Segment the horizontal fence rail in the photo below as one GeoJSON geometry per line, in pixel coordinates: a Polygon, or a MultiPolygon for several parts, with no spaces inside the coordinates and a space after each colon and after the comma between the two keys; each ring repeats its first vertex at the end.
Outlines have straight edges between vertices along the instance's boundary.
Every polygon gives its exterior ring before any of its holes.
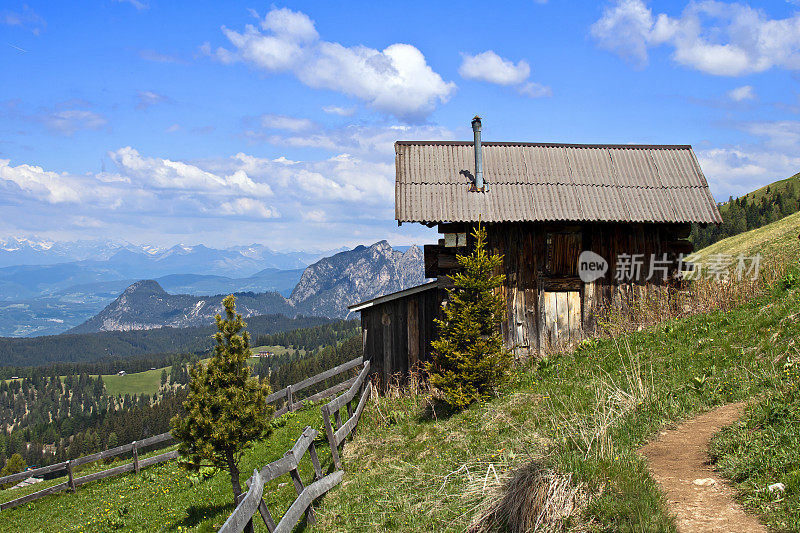
{"type": "Polygon", "coordinates": [[[173,439],[171,433],[165,433],[71,460],[40,468],[26,471],[0,478],[0,485],[11,483],[32,477],[55,472],[62,472],[58,477],[68,477],[66,481],[0,504],[0,511],[15,507],[38,499],[53,494],[67,490],[74,492],[78,486],[94,481],[128,472],[139,472],[141,468],[165,461],[175,459],[179,453],[175,450],[140,460],[138,455],[141,449],[152,446],[163,447],[170,444],[173,439]],[[114,457],[132,452],[133,458],[131,462],[80,477],[74,477],[76,467],[90,463],[114,457]]]}
{"type": "Polygon", "coordinates": [[[307,523],[316,523],[312,503],[342,481],[343,473],[340,469],[324,477],[314,443],[318,432],[307,426],[292,448],[281,458],[263,467],[260,471],[256,470],[247,482],[248,490],[242,498],[234,511],[218,531],[218,533],[239,533],[243,531],[253,531],[253,517],[257,510],[270,533],[290,533],[305,512],[307,523]],[[287,474],[291,476],[298,495],[277,525],[262,498],[264,484],[287,474]],[[307,451],[312,461],[314,473],[313,482],[307,486],[303,484],[299,472],[299,463],[307,451]]]}
{"type": "Polygon", "coordinates": [[[349,380],[331,387],[302,400],[297,401],[295,397],[298,392],[357,367],[363,363],[363,357],[358,357],[334,367],[317,375],[307,378],[295,384],[290,385],[269,395],[266,399],[267,404],[283,399],[285,400],[285,405],[280,409],[275,412],[274,416],[280,416],[289,411],[293,411],[301,407],[307,402],[318,401],[334,395],[346,389],[349,385],[345,385],[349,380]]]}
{"type": "Polygon", "coordinates": [[[323,422],[327,437],[331,450],[332,458],[336,469],[341,470],[342,466],[338,448],[354,430],[366,404],[371,394],[372,387],[368,377],[371,363],[367,361],[362,370],[345,393],[337,397],[327,404],[321,407],[323,422]],[[347,408],[348,418],[343,424],[340,412],[345,405],[347,408]],[[338,429],[334,429],[331,419],[332,414],[338,429]],[[358,398],[357,407],[353,409],[353,401],[358,398]]]}

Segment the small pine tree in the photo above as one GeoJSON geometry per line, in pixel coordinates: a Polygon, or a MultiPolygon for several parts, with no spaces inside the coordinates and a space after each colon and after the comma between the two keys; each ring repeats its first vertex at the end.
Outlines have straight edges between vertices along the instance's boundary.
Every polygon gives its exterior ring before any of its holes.
{"type": "Polygon", "coordinates": [[[504,349],[499,325],[505,313],[505,304],[503,296],[494,292],[505,280],[505,275],[495,275],[494,271],[502,264],[502,255],[488,255],[486,248],[486,229],[479,224],[472,234],[476,242],[473,252],[467,256],[456,255],[463,272],[453,275],[454,288],[449,290],[449,300],[444,310],[444,320],[436,320],[439,330],[439,338],[431,344],[434,353],[432,361],[426,364],[431,384],[442,392],[448,404],[457,409],[462,409],[474,402],[487,398],[506,378],[511,364],[511,355],[504,349]]]}
{"type": "Polygon", "coordinates": [[[239,463],[242,453],[256,441],[267,437],[271,430],[271,416],[274,408],[265,401],[271,390],[266,380],[252,377],[247,363],[250,339],[241,316],[235,312],[235,297],[231,295],[223,300],[226,318],[216,315],[216,323],[218,331],[215,335],[216,345],[213,356],[205,367],[200,363],[193,365],[190,371],[189,391],[184,406],[186,413],[184,417],[178,416],[172,419],[173,435],[180,441],[179,450],[188,469],[195,471],[204,466],[212,466],[227,469],[230,474],[235,504],[242,492],[239,476],[239,463]]]}
{"type": "MultiPolygon", "coordinates": [[[[14,453],[6,462],[5,466],[0,471],[0,477],[4,477],[9,475],[18,473],[23,471],[28,467],[20,453],[14,453]]],[[[7,488],[13,485],[10,483],[0,488],[7,488]]]]}

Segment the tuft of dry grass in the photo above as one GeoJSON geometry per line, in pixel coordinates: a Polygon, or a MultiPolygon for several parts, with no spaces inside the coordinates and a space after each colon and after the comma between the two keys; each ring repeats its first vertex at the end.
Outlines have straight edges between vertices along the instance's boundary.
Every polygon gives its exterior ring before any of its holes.
{"type": "Polygon", "coordinates": [[[468,533],[486,533],[498,531],[511,531],[523,533],[534,532],[561,532],[568,528],[573,531],[578,529],[574,523],[574,518],[580,516],[588,501],[584,485],[573,483],[572,474],[561,474],[544,466],[540,461],[533,461],[511,473],[504,473],[502,479],[495,475],[496,482],[487,489],[485,479],[482,488],[478,489],[481,480],[472,484],[471,490],[476,493],[479,489],[484,496],[480,511],[475,516],[468,529],[468,533]]]}

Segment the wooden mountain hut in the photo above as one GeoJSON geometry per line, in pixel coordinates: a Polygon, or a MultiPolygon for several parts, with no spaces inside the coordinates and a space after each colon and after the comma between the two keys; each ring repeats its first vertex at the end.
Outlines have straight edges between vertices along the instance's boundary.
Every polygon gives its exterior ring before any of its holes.
{"type": "Polygon", "coordinates": [[[473,119],[474,141],[396,141],[395,213],[398,224],[415,222],[437,227],[442,236],[437,243],[425,246],[425,276],[435,282],[352,306],[352,310],[361,311],[365,356],[384,377],[408,370],[410,363],[427,360],[436,330],[431,309],[439,309],[445,297],[450,275],[459,267],[455,255],[469,253],[470,232],[479,221],[486,226],[491,251],[502,254],[507,317],[501,326],[506,346],[521,356],[536,353],[550,345],[576,341],[594,327],[593,318],[599,307],[617,305],[629,295],[653,287],[674,286],[681,261],[693,250],[688,238],[692,224],[721,223],[721,217],[691,145],[620,145],[505,142],[481,142],[481,118],[473,119]]]}

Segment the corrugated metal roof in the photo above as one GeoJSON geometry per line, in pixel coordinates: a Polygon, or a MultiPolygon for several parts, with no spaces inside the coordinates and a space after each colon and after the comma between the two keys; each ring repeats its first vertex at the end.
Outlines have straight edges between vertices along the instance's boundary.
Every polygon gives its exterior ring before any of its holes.
{"type": "Polygon", "coordinates": [[[396,146],[396,219],[402,222],[454,222],[482,220],[488,222],[521,221],[597,221],[718,223],[722,221],[713,198],[691,147],[684,145],[592,145],[533,143],[483,143],[484,176],[487,192],[470,192],[474,167],[473,142],[433,141],[397,141],[396,146]]]}

